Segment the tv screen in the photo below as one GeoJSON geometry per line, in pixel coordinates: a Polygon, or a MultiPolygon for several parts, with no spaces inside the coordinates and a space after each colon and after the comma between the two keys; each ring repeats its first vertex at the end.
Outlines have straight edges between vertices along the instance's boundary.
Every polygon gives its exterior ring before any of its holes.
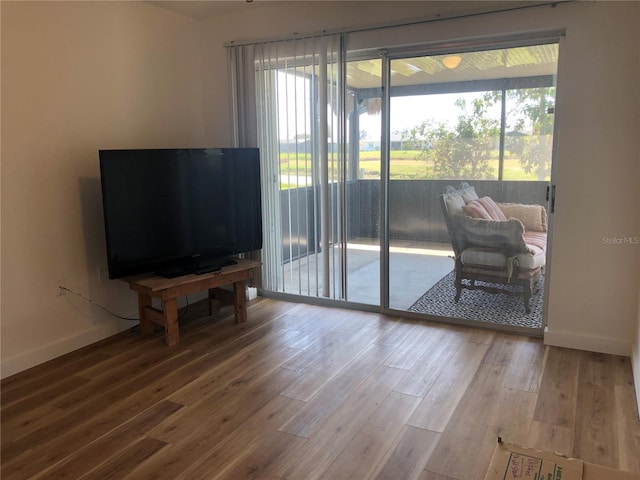
{"type": "Polygon", "coordinates": [[[100,150],[99,154],[109,277],[114,278],[149,272],[169,277],[192,273],[201,273],[218,269],[233,262],[228,256],[262,248],[262,225],[259,152],[257,148],[100,150]]]}

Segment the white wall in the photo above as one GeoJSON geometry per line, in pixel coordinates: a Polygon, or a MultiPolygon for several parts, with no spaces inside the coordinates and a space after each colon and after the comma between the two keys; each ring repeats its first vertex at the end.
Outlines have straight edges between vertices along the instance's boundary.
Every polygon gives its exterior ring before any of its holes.
{"type": "MultiPolygon", "coordinates": [[[[605,243],[604,239],[634,238],[640,234],[640,212],[637,199],[639,168],[637,140],[640,124],[638,113],[640,74],[637,60],[639,47],[638,32],[640,4],[633,2],[578,2],[569,4],[436,23],[412,28],[411,35],[419,35],[424,42],[560,28],[566,29],[566,36],[561,40],[557,97],[557,173],[553,180],[558,185],[552,247],[547,343],[630,356],[632,340],[638,319],[638,298],[640,246],[627,243],[605,243]]],[[[396,19],[421,17],[437,12],[444,13],[454,2],[439,4],[416,2],[412,5],[371,2],[361,3],[291,2],[285,5],[258,9],[247,8],[243,13],[205,21],[204,39],[211,56],[205,62],[205,74],[220,81],[227,76],[216,67],[226,61],[223,43],[233,40],[277,38],[296,32],[305,33],[337,29],[345,26],[375,24],[396,19]]],[[[208,105],[226,105],[225,91],[217,88],[206,95],[208,105]]],[[[220,124],[224,116],[218,109],[216,118],[208,118],[213,130],[229,136],[230,126],[220,124]]],[[[374,42],[387,35],[384,31],[357,34],[357,43],[374,42]]],[[[460,6],[464,10],[477,10],[485,6],[480,2],[460,6]]],[[[402,42],[401,36],[392,36],[396,42],[402,42]]]]}
{"type": "Polygon", "coordinates": [[[3,377],[100,339],[136,323],[120,322],[74,295],[57,296],[59,282],[121,314],[137,316],[136,295],[121,281],[99,281],[98,269],[106,263],[98,162],[98,148],[182,147],[204,145],[201,69],[197,21],[141,2],[2,2],[2,67],[2,205],[2,284],[1,353],[3,377]]]}
{"type": "MultiPolygon", "coordinates": [[[[202,141],[210,146],[231,144],[226,41],[260,39],[414,18],[456,10],[477,10],[490,5],[486,2],[319,2],[250,3],[239,12],[197,22],[154,6],[135,3],[2,3],[2,140],[2,346],[3,376],[53,353],[65,351],[118,328],[114,321],[76,301],[82,314],[56,293],[57,278],[64,278],[67,285],[129,312],[136,304],[124,284],[97,285],[97,268],[105,258],[97,185],[97,149],[118,146],[172,146],[202,141]],[[201,64],[195,54],[201,44],[201,64]]],[[[566,27],[560,51],[557,118],[557,212],[554,219],[547,343],[629,355],[640,320],[638,298],[640,247],[631,245],[605,245],[602,239],[640,235],[638,197],[639,65],[638,40],[640,3],[576,3],[429,25],[424,31],[424,41],[566,27]]],[[[640,355],[636,342],[636,383],[640,355]]]]}
{"type": "Polygon", "coordinates": [[[561,47],[558,80],[558,190],[554,223],[552,279],[549,307],[549,330],[545,338],[548,343],[626,355],[631,354],[631,342],[637,321],[640,247],[632,241],[640,234],[640,215],[637,196],[639,172],[637,135],[640,128],[638,113],[640,74],[637,60],[639,45],[637,30],[640,7],[637,3],[610,3],[603,4],[582,3],[571,6],[574,13],[568,23],[567,36],[561,47]]]}

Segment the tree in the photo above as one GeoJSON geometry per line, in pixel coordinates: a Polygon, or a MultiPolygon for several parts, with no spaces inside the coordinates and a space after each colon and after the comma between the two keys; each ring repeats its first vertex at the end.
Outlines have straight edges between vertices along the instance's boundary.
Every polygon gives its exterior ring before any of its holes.
{"type": "Polygon", "coordinates": [[[448,126],[445,122],[438,122],[426,121],[417,126],[402,132],[402,139],[408,149],[420,150],[419,158],[424,159],[433,169],[432,174],[427,173],[427,177],[446,179],[458,179],[465,178],[472,179],[495,178],[493,170],[490,165],[490,160],[497,146],[500,132],[500,122],[488,116],[488,111],[495,101],[486,96],[472,102],[469,108],[465,99],[458,99],[455,104],[461,111],[453,128],[448,126]]]}
{"type": "MultiPolygon", "coordinates": [[[[500,135],[500,120],[491,118],[489,109],[502,102],[502,92],[498,90],[489,92],[467,104],[464,99],[459,99],[454,103],[461,111],[454,126],[450,127],[444,122],[424,121],[418,126],[402,131],[402,139],[407,149],[419,150],[419,158],[426,161],[432,172],[427,171],[427,178],[457,179],[462,178],[477,179],[497,178],[489,163],[498,148],[500,135]]],[[[519,157],[522,169],[527,173],[534,173],[538,180],[545,180],[550,176],[554,111],[555,87],[507,90],[505,99],[508,109],[505,128],[508,132],[505,139],[505,149],[519,157]]]]}
{"type": "Polygon", "coordinates": [[[552,152],[552,143],[555,102],[555,87],[511,90],[507,91],[507,103],[510,107],[508,117],[513,119],[514,124],[507,126],[512,132],[505,146],[513,153],[520,156],[520,162],[524,171],[528,173],[535,173],[538,180],[546,180],[550,175],[552,152]]]}

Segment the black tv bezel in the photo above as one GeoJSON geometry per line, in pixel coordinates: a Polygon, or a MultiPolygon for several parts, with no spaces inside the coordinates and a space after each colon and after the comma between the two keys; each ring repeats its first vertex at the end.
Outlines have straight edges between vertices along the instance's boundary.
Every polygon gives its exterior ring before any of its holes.
{"type": "Polygon", "coordinates": [[[213,148],[162,148],[140,149],[100,149],[99,153],[103,211],[107,257],[107,263],[109,278],[114,279],[152,273],[166,277],[174,277],[190,274],[200,274],[218,270],[227,265],[235,263],[231,256],[261,249],[263,241],[262,220],[262,209],[260,189],[260,153],[258,148],[246,147],[233,147],[213,148]],[[122,263],[115,262],[110,237],[110,229],[109,225],[112,221],[109,211],[109,203],[105,195],[105,182],[103,152],[110,154],[120,154],[165,152],[189,152],[211,150],[236,154],[249,151],[254,157],[257,169],[257,208],[259,213],[257,217],[259,237],[251,245],[251,249],[235,248],[227,250],[214,249],[191,252],[187,255],[152,256],[122,263]]]}

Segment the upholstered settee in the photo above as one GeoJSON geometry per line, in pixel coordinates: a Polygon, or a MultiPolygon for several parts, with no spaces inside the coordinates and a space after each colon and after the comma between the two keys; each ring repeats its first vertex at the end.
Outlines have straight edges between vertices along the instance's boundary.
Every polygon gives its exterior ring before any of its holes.
{"type": "Polygon", "coordinates": [[[522,295],[526,313],[530,312],[530,297],[537,292],[539,280],[544,270],[546,259],[547,229],[547,216],[544,206],[510,203],[497,203],[487,196],[479,197],[473,187],[463,183],[459,189],[447,187],[441,198],[442,206],[454,253],[456,294],[454,300],[458,303],[463,289],[481,289],[489,292],[522,295]],[[515,288],[503,288],[508,285],[515,288]]]}

